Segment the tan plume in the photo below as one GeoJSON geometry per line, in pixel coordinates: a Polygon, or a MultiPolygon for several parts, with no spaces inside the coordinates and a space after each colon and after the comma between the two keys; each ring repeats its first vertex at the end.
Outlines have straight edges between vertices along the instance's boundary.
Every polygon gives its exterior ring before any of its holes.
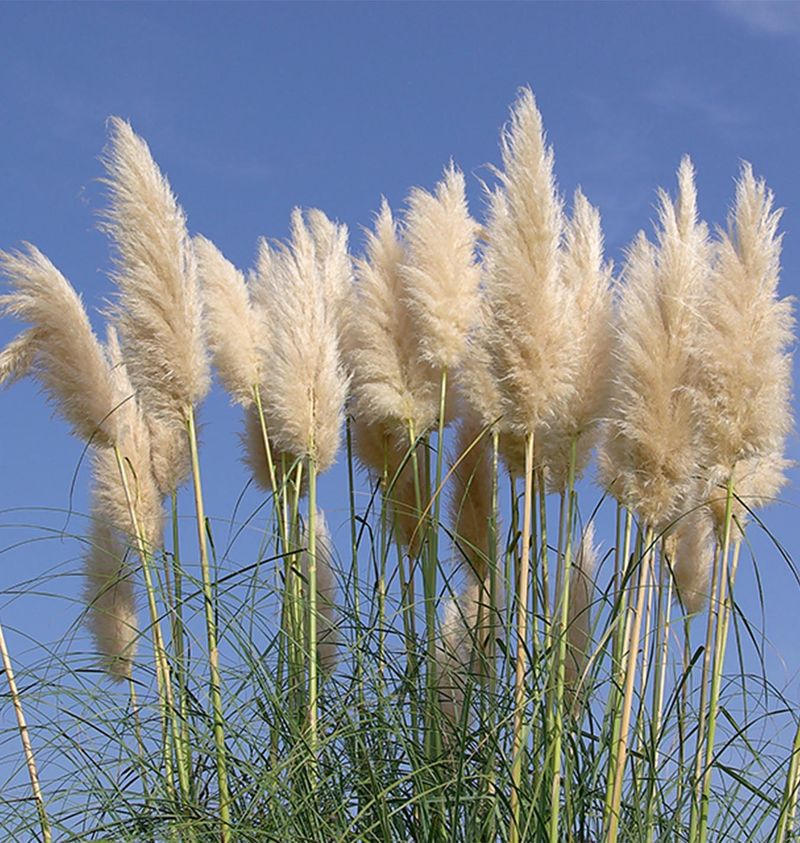
{"type": "Polygon", "coordinates": [[[110,119],[110,140],[103,159],[107,172],[110,204],[105,214],[105,228],[111,236],[115,247],[115,268],[113,276],[119,288],[115,315],[132,381],[147,412],[176,427],[183,427],[189,409],[201,401],[209,389],[209,368],[201,321],[201,306],[194,253],[187,233],[185,215],[176,200],[167,181],[158,168],[145,141],[134,133],[128,122],[116,117],[110,119]]]}
{"type": "Polygon", "coordinates": [[[611,281],[611,267],[603,259],[603,238],[599,213],[578,190],[575,194],[572,217],[566,231],[562,263],[562,277],[567,290],[570,309],[570,333],[574,366],[574,389],[566,401],[555,405],[554,412],[548,415],[542,441],[543,456],[548,468],[548,479],[551,490],[562,493],[567,487],[573,439],[576,443],[575,474],[581,476],[599,436],[599,425],[606,411],[611,363],[613,321],[611,281]]]}
{"type": "Polygon", "coordinates": [[[546,145],[541,117],[530,89],[523,89],[513,108],[511,119],[501,138],[503,169],[499,174],[500,186],[491,194],[485,255],[487,300],[492,314],[492,330],[487,336],[492,367],[500,392],[504,427],[522,435],[536,431],[545,415],[569,398],[574,388],[567,289],[562,280],[559,246],[563,227],[562,203],[553,178],[553,153],[546,145]]]}
{"type": "Polygon", "coordinates": [[[696,426],[696,408],[691,386],[699,308],[709,275],[709,244],[705,225],[698,221],[694,172],[689,158],[684,158],[678,171],[679,197],[674,203],[665,192],[661,191],[656,246],[651,245],[641,232],[630,248],[623,273],[624,281],[616,341],[616,357],[606,437],[601,455],[601,476],[605,485],[624,503],[648,523],[658,527],[670,523],[694,489],[702,457],[696,426]]]}
{"type": "Polygon", "coordinates": [[[36,329],[31,328],[23,331],[6,345],[0,352],[0,386],[9,385],[29,374],[33,368],[36,354],[38,333],[36,329]]]}
{"type": "Polygon", "coordinates": [[[209,239],[195,235],[193,243],[198,265],[209,346],[220,381],[236,402],[247,408],[254,400],[254,390],[263,380],[263,356],[261,352],[261,330],[250,300],[250,294],[243,275],[220,251],[209,239]]]}
{"type": "Polygon", "coordinates": [[[477,225],[470,215],[467,204],[463,174],[451,163],[433,194],[416,187],[410,194],[404,227],[407,249],[401,272],[404,292],[412,318],[420,357],[437,369],[451,369],[459,363],[467,352],[469,335],[478,317],[480,268],[476,260],[476,241],[477,225]]]}

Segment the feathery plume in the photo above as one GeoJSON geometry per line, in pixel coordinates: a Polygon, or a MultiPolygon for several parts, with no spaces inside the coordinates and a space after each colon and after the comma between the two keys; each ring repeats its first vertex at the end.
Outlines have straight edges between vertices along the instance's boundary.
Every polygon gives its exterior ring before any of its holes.
{"type": "Polygon", "coordinates": [[[640,233],[629,250],[623,274],[626,282],[623,290],[617,334],[616,363],[605,443],[600,456],[601,478],[608,489],[649,524],[659,527],[674,519],[696,484],[701,455],[695,421],[695,401],[690,388],[698,323],[698,310],[709,274],[709,249],[706,226],[698,221],[693,168],[688,158],[683,158],[678,172],[679,196],[675,203],[661,190],[656,248],[640,233]]]}
{"type": "Polygon", "coordinates": [[[134,590],[133,573],[127,561],[127,552],[124,544],[108,520],[95,509],[91,522],[90,544],[85,557],[85,583],[84,596],[88,608],[86,621],[101,659],[102,668],[116,681],[122,681],[130,677],[139,637],[134,590]]]}
{"type": "Polygon", "coordinates": [[[114,277],[120,292],[114,312],[131,378],[146,412],[177,428],[184,425],[189,408],[200,402],[209,389],[209,369],[201,322],[201,306],[194,253],[187,233],[185,217],[167,181],[156,165],[144,140],[136,135],[127,121],[115,117],[110,119],[110,142],[103,159],[108,175],[106,182],[110,193],[110,206],[105,214],[105,229],[111,235],[116,249],[114,277]]]}
{"type": "MultiPolygon", "coordinates": [[[[339,643],[336,622],[336,589],[333,571],[333,544],[323,511],[318,510],[315,521],[317,598],[317,646],[320,666],[325,674],[332,672],[338,658],[338,649],[339,643]]],[[[301,565],[304,578],[308,575],[309,554],[305,551],[302,555],[301,565]]]]}
{"type": "Polygon", "coordinates": [[[209,347],[221,382],[236,402],[245,407],[253,402],[253,389],[261,384],[263,375],[263,358],[261,352],[260,326],[251,305],[250,295],[243,275],[219,250],[212,242],[201,236],[194,236],[193,241],[202,293],[209,347]]]}
{"type": "Polygon", "coordinates": [[[351,386],[353,416],[371,424],[387,424],[395,426],[401,435],[406,435],[406,425],[411,422],[418,436],[433,426],[438,414],[438,385],[433,368],[420,360],[410,312],[405,296],[401,270],[404,259],[404,247],[397,233],[397,227],[385,199],[376,218],[374,232],[367,232],[366,257],[356,262],[356,282],[346,304],[345,357],[352,376],[351,386]]]}
{"type": "Polygon", "coordinates": [[[490,586],[488,580],[471,580],[460,595],[449,597],[445,604],[441,630],[441,637],[436,651],[438,692],[442,710],[452,723],[457,723],[461,720],[467,686],[478,679],[483,667],[481,650],[489,623],[488,618],[491,611],[490,586]]]}
{"type": "Polygon", "coordinates": [[[320,209],[309,209],[306,214],[309,229],[313,240],[318,269],[324,288],[324,297],[336,323],[340,324],[344,304],[352,286],[353,266],[348,250],[348,227],[333,222],[320,209]]]}
{"type": "Polygon", "coordinates": [[[413,323],[420,357],[437,369],[452,369],[466,355],[468,337],[478,315],[480,267],[475,258],[477,224],[469,214],[466,198],[464,175],[451,163],[433,194],[418,188],[411,190],[405,219],[406,255],[401,270],[404,291],[413,323]]]}
{"type": "Polygon", "coordinates": [[[486,254],[487,298],[493,317],[492,332],[487,336],[493,372],[500,391],[504,428],[522,435],[535,432],[547,412],[566,400],[574,389],[572,350],[567,290],[561,279],[559,247],[563,225],[562,203],[554,183],[552,151],[546,146],[541,117],[530,90],[524,88],[513,108],[509,126],[503,131],[501,148],[504,170],[498,174],[501,184],[490,196],[486,254]]]}
{"type": "Polygon", "coordinates": [[[567,653],[564,665],[566,686],[575,691],[586,664],[591,638],[590,610],[593,602],[594,578],[597,561],[597,549],[595,543],[594,522],[590,521],[585,529],[571,568],[570,581],[570,597],[568,611],[567,644],[567,653]]]}
{"type": "Polygon", "coordinates": [[[0,351],[0,386],[7,386],[28,375],[33,368],[37,349],[38,331],[32,328],[21,332],[0,351]]]}
{"type": "Polygon", "coordinates": [[[575,194],[572,219],[567,227],[563,253],[562,278],[568,292],[571,315],[572,356],[574,363],[574,390],[564,403],[555,405],[557,410],[548,416],[546,432],[543,437],[543,455],[547,465],[550,488],[558,493],[564,491],[568,483],[571,443],[576,442],[575,476],[580,476],[588,463],[590,453],[598,438],[600,420],[605,414],[610,373],[612,334],[611,266],[603,261],[603,238],[599,213],[578,189],[575,194]]]}
{"type": "MultiPolygon", "coordinates": [[[[163,525],[162,497],[154,475],[149,427],[142,413],[132,386],[117,335],[113,328],[109,328],[106,347],[116,402],[114,413],[118,430],[118,437],[115,443],[125,467],[131,500],[141,536],[147,552],[151,553],[161,546],[163,525]]],[[[108,448],[95,448],[92,453],[93,475],[93,496],[96,508],[113,527],[122,534],[131,545],[135,544],[136,532],[114,452],[108,448]]]]}
{"type": "MultiPolygon", "coordinates": [[[[794,322],[791,299],[778,299],[781,239],[777,231],[781,213],[773,209],[773,197],[763,180],[756,180],[749,164],[744,164],[737,185],[735,206],[729,216],[727,232],[721,232],[716,261],[707,294],[703,297],[694,390],[699,409],[700,427],[707,456],[709,485],[724,485],[733,471],[745,486],[749,485],[755,498],[773,496],[783,484],[781,473],[786,438],[792,427],[790,346],[793,341],[794,322]],[[736,468],[744,460],[743,471],[736,468]]],[[[734,490],[741,495],[746,490],[737,486],[734,490]]]]}
{"type": "Polygon", "coordinates": [[[487,573],[490,550],[489,538],[491,515],[491,484],[490,443],[483,428],[474,416],[469,415],[461,419],[456,439],[456,461],[452,477],[451,492],[449,503],[453,537],[457,550],[459,561],[475,579],[483,580],[487,573]]]}
{"type": "Polygon", "coordinates": [[[0,312],[18,317],[32,325],[36,339],[33,372],[62,415],[81,439],[101,445],[112,445],[118,438],[117,417],[113,412],[117,403],[107,361],[102,346],[93,332],[80,297],[56,267],[34,246],[26,244],[26,252],[0,252],[0,270],[9,280],[13,291],[0,297],[0,312]]]}
{"type": "Polygon", "coordinates": [[[714,551],[713,524],[704,510],[695,509],[680,518],[671,534],[667,539],[667,552],[678,597],[687,614],[695,614],[702,611],[708,600],[714,551]]]}
{"type": "MultiPolygon", "coordinates": [[[[270,434],[279,449],[302,457],[312,456],[321,472],[332,464],[339,446],[347,381],[340,357],[339,334],[334,302],[327,298],[329,291],[337,288],[337,282],[322,277],[314,240],[297,210],[293,215],[291,243],[272,256],[269,276],[265,279],[273,307],[272,334],[272,352],[270,362],[270,400],[265,408],[270,434]]],[[[340,240],[338,249],[345,248],[340,240]]]]}

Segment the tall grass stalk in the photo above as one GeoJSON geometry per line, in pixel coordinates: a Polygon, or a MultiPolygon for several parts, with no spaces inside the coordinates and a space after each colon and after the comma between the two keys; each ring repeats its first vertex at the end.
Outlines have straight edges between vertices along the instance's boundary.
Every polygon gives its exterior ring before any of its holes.
{"type": "Polygon", "coordinates": [[[14,672],[2,627],[0,623],[0,656],[5,674],[21,740],[33,798],[35,802],[44,843],[50,843],[52,835],[43,799],[38,772],[20,696],[16,683],[14,672]]]}
{"type": "Polygon", "coordinates": [[[528,432],[525,438],[525,468],[521,546],[518,569],[516,575],[517,613],[514,682],[514,711],[510,800],[511,816],[508,836],[510,843],[518,843],[521,839],[521,794],[520,790],[525,749],[525,726],[526,690],[525,686],[527,637],[529,563],[531,548],[531,516],[533,504],[534,454],[534,435],[528,432]]]}
{"type": "Polygon", "coordinates": [[[220,841],[228,843],[231,839],[230,810],[230,799],[228,785],[224,717],[222,706],[214,596],[211,577],[206,530],[207,530],[200,469],[194,409],[190,406],[187,412],[187,429],[190,451],[193,489],[194,493],[206,625],[210,679],[210,693],[213,716],[213,731],[216,750],[216,763],[219,798],[220,841]]]}

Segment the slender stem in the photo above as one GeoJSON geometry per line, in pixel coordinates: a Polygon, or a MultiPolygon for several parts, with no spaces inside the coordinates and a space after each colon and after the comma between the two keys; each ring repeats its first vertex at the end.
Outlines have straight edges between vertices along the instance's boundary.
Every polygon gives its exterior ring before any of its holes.
{"type": "Polygon", "coordinates": [[[187,416],[187,428],[191,457],[192,474],[195,502],[206,625],[209,654],[210,684],[210,693],[213,712],[213,729],[216,752],[216,761],[220,803],[220,838],[223,843],[230,843],[230,801],[226,769],[226,755],[224,721],[222,707],[215,609],[208,552],[204,506],[199,460],[194,409],[189,406],[187,416]]]}
{"type": "Polygon", "coordinates": [[[631,625],[625,662],[625,687],[619,737],[617,744],[617,753],[606,843],[616,843],[619,827],[622,788],[627,756],[628,740],[635,683],[642,616],[650,566],[644,554],[650,555],[652,551],[652,528],[647,528],[645,535],[643,552],[639,562],[640,568],[639,573],[637,601],[635,612],[631,625]]]}
{"type": "Polygon", "coordinates": [[[800,789],[800,723],[798,723],[793,743],[791,760],[787,775],[775,839],[776,843],[785,843],[790,837],[794,829],[794,822],[798,801],[798,793],[800,789]]]}
{"type": "Polygon", "coordinates": [[[307,459],[309,504],[308,521],[307,553],[308,557],[307,585],[308,635],[308,671],[309,685],[308,708],[309,742],[312,755],[311,773],[312,783],[316,778],[316,756],[318,748],[318,662],[317,639],[317,564],[316,537],[317,475],[316,461],[310,454],[307,459]]]}
{"type": "Polygon", "coordinates": [[[135,498],[130,486],[126,465],[119,448],[115,446],[114,451],[121,482],[125,496],[138,553],[141,560],[153,637],[157,690],[159,699],[162,733],[162,746],[165,768],[165,779],[168,792],[173,796],[173,784],[172,752],[169,744],[170,722],[174,725],[174,710],[169,669],[155,596],[151,566],[151,559],[138,518],[135,503],[135,498]]]}
{"type": "Polygon", "coordinates": [[[34,800],[36,804],[43,839],[44,843],[49,843],[52,839],[50,827],[43,800],[37,768],[20,696],[16,683],[13,669],[6,643],[2,626],[0,624],[0,654],[17,722],[34,800]]]}
{"type": "Polygon", "coordinates": [[[511,821],[509,831],[509,843],[519,843],[520,838],[520,789],[524,747],[523,734],[525,698],[526,646],[527,627],[529,560],[531,545],[531,519],[533,488],[533,467],[534,437],[532,433],[527,433],[525,440],[525,480],[523,502],[522,546],[517,579],[517,641],[515,665],[513,748],[512,759],[512,777],[510,798],[511,812],[511,821]]]}
{"type": "Polygon", "coordinates": [[[727,482],[725,517],[723,533],[723,544],[721,553],[717,624],[708,715],[708,726],[705,749],[705,759],[700,810],[699,839],[700,843],[705,843],[708,832],[708,820],[715,734],[723,668],[727,639],[728,621],[732,600],[732,594],[738,561],[739,540],[737,541],[732,564],[728,571],[728,558],[730,550],[732,519],[732,505],[734,493],[732,472],[727,482]]]}
{"type": "Polygon", "coordinates": [[[557,843],[559,823],[562,739],[564,726],[564,693],[569,615],[570,583],[572,556],[572,541],[574,510],[574,493],[577,446],[577,436],[571,440],[568,474],[566,517],[562,506],[561,521],[567,521],[559,524],[559,548],[565,533],[565,543],[563,563],[559,560],[560,586],[559,598],[560,604],[560,618],[556,633],[558,637],[558,647],[555,663],[556,684],[555,691],[555,719],[554,723],[552,780],[550,812],[550,843],[557,843]]]}

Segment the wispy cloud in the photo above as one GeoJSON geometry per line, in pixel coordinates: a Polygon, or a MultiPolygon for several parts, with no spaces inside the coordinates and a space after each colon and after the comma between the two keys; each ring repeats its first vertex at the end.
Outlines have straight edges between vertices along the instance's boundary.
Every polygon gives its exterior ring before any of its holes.
{"type": "Polygon", "coordinates": [[[715,4],[716,9],[722,14],[740,23],[752,33],[758,35],[790,37],[796,39],[800,38],[800,3],[789,0],[719,0],[715,4]]]}
{"type": "Polygon", "coordinates": [[[645,98],[648,103],[667,110],[678,112],[694,117],[699,117],[718,129],[725,130],[735,129],[740,132],[746,130],[751,121],[748,111],[739,103],[732,102],[717,85],[690,75],[683,71],[675,69],[662,74],[645,93],[645,98]]]}

